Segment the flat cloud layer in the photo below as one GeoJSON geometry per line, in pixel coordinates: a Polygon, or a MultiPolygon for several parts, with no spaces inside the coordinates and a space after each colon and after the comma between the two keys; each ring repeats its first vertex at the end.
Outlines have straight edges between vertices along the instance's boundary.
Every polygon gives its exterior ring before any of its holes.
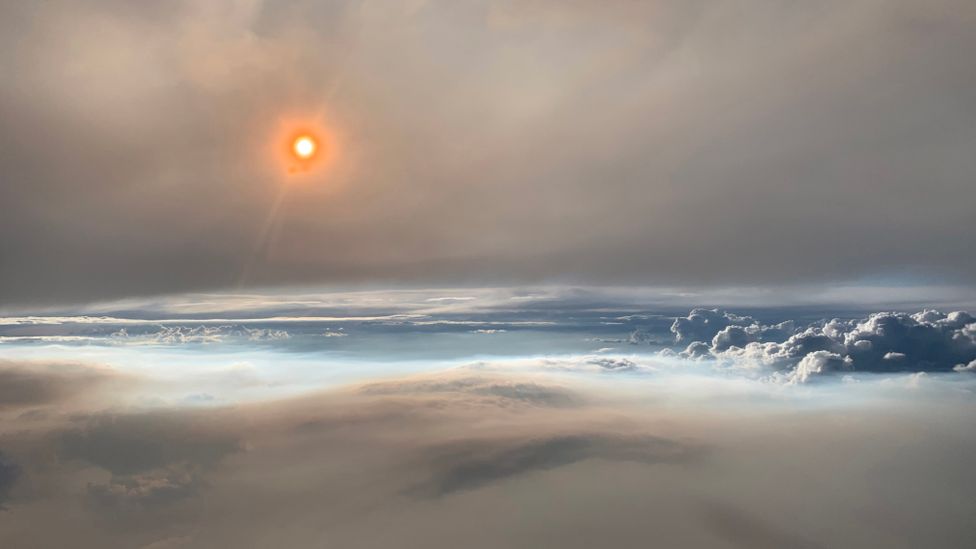
{"type": "Polygon", "coordinates": [[[606,2],[405,0],[401,2],[170,2],[153,5],[106,2],[4,2],[0,7],[0,179],[0,302],[73,301],[250,284],[305,282],[509,283],[557,278],[606,283],[758,284],[882,275],[938,275],[972,284],[976,261],[965,245],[974,232],[976,111],[970,92],[976,85],[970,52],[976,49],[976,7],[966,0],[910,1],[743,2],[606,2]],[[321,121],[335,136],[336,158],[329,170],[291,179],[271,152],[284,120],[321,121]]]}
{"type": "MultiPolygon", "coordinates": [[[[844,384],[842,393],[768,384],[747,390],[721,380],[706,393],[668,382],[595,383],[565,376],[461,370],[376,381],[289,399],[226,407],[135,407],[119,405],[119,395],[108,394],[81,410],[48,399],[43,405],[47,415],[23,415],[38,403],[26,403],[0,411],[0,543],[5,547],[265,547],[270,546],[467,547],[647,547],[649,540],[671,547],[959,547],[973,544],[971,459],[976,443],[971,427],[973,385],[967,375],[916,383],[844,384]]],[[[56,372],[32,364],[35,385],[59,384],[56,372]]]]}
{"type": "MultiPolygon", "coordinates": [[[[508,364],[619,375],[708,370],[784,383],[807,383],[831,374],[954,373],[965,375],[976,370],[976,317],[964,310],[940,310],[917,305],[907,292],[902,293],[901,311],[878,311],[875,304],[750,306],[740,314],[719,308],[685,308],[677,303],[707,296],[681,296],[677,302],[652,290],[548,287],[319,293],[177,296],[62,308],[53,313],[0,316],[0,342],[11,357],[71,357],[74,349],[96,350],[104,361],[126,368],[133,360],[196,376],[220,355],[233,366],[262,364],[268,386],[295,378],[311,383],[316,372],[348,375],[347,382],[364,379],[360,361],[374,363],[375,373],[396,371],[407,362],[411,371],[430,370],[423,362],[446,364],[508,364]],[[294,372],[286,373],[289,360],[297,363],[294,372]]],[[[0,408],[6,399],[26,398],[45,390],[0,369],[0,380],[7,376],[6,390],[0,389],[0,408]]],[[[206,389],[223,392],[229,388],[218,383],[206,389]]]]}

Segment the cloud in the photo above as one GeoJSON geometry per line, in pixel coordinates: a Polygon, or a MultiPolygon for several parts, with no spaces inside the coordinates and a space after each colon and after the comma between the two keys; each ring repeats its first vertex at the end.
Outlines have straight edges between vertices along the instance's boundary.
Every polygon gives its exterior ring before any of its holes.
{"type": "Polygon", "coordinates": [[[241,450],[241,441],[233,434],[213,430],[199,424],[191,425],[187,423],[200,416],[189,413],[144,413],[140,414],[98,414],[86,419],[82,426],[69,430],[59,435],[62,456],[67,459],[81,460],[106,470],[114,475],[124,476],[139,475],[158,469],[186,463],[194,467],[208,468],[214,466],[227,456],[241,450]]]}
{"type": "Polygon", "coordinates": [[[809,353],[804,356],[797,365],[791,374],[791,381],[799,383],[804,383],[810,380],[812,377],[829,373],[851,371],[853,361],[848,357],[842,357],[841,355],[822,350],[818,350],[809,353]]]}
{"type": "Polygon", "coordinates": [[[210,485],[209,479],[229,456],[242,452],[244,448],[241,431],[214,413],[203,413],[198,410],[169,410],[100,412],[104,401],[92,400],[73,414],[52,415],[32,424],[30,429],[10,430],[20,419],[0,422],[9,454],[0,453],[0,505],[8,503],[14,511],[35,501],[51,497],[64,497],[67,489],[73,497],[81,495],[96,506],[136,512],[156,506],[167,505],[195,497],[210,485]],[[11,488],[20,476],[31,478],[17,500],[10,501],[11,488]]]}
{"type": "Polygon", "coordinates": [[[541,384],[526,380],[518,381],[481,375],[477,377],[437,377],[430,379],[407,380],[366,384],[360,388],[361,393],[369,395],[445,395],[454,401],[463,397],[467,403],[477,402],[468,399],[487,396],[490,405],[506,407],[512,404],[522,404],[534,406],[570,407],[582,405],[582,398],[570,389],[549,383],[541,384]]]}
{"type": "Polygon", "coordinates": [[[959,364],[953,367],[953,370],[957,372],[976,372],[976,358],[968,364],[959,364]]]}
{"type": "Polygon", "coordinates": [[[630,371],[638,369],[639,365],[630,359],[619,357],[614,358],[608,357],[604,358],[593,358],[588,361],[588,363],[596,365],[607,371],[630,371]]]}
{"type": "Polygon", "coordinates": [[[689,343],[695,341],[705,341],[710,340],[733,322],[740,322],[746,324],[753,324],[753,319],[746,317],[741,317],[716,310],[700,309],[693,309],[687,317],[676,318],[671,328],[677,343],[689,343]]]}
{"type": "Polygon", "coordinates": [[[800,329],[793,320],[766,326],[751,317],[743,317],[722,311],[695,309],[686,317],[677,318],[672,327],[676,344],[688,343],[680,355],[687,358],[716,360],[740,366],[752,366],[790,372],[785,378],[792,382],[808,382],[821,375],[839,371],[894,372],[928,371],[932,372],[963,371],[969,361],[976,359],[976,318],[963,310],[944,314],[935,310],[924,310],[914,314],[887,312],[873,313],[861,319],[819,321],[800,329]]]}
{"type": "Polygon", "coordinates": [[[701,511],[706,527],[715,532],[735,546],[745,549],[777,549],[787,547],[798,549],[815,549],[820,545],[798,537],[785,531],[778,525],[768,523],[759,518],[744,513],[733,504],[712,501],[701,505],[701,511]]]}
{"type": "Polygon", "coordinates": [[[187,326],[169,326],[161,325],[152,330],[141,330],[136,334],[130,334],[128,328],[121,328],[110,336],[125,343],[136,344],[140,343],[149,344],[166,345],[200,343],[217,343],[229,340],[256,341],[275,341],[288,339],[290,335],[286,330],[270,328],[250,328],[246,326],[213,326],[209,325],[187,326]]]}
{"type": "Polygon", "coordinates": [[[795,330],[795,324],[792,320],[769,326],[763,325],[752,317],[736,315],[725,311],[698,308],[692,310],[687,317],[677,317],[670,328],[676,342],[688,344],[698,341],[712,343],[712,347],[718,350],[724,350],[734,346],[742,347],[749,342],[758,341],[773,341],[787,336],[795,330]]]}
{"type": "MultiPolygon", "coordinates": [[[[107,547],[182,546],[188,547],[317,546],[325,539],[340,546],[381,547],[591,547],[600,540],[623,546],[645,546],[649,535],[671,547],[767,547],[860,546],[877,540],[877,519],[905,546],[953,547],[970,545],[971,456],[973,451],[971,380],[962,375],[927,376],[910,398],[858,399],[882,388],[880,382],[843,385],[844,397],[816,385],[800,388],[754,383],[743,399],[741,381],[722,378],[685,385],[654,376],[568,376],[562,373],[453,370],[354,385],[293,397],[207,408],[136,408],[117,405],[120,395],[110,393],[77,414],[55,416],[26,429],[15,418],[0,414],[0,485],[17,483],[5,496],[0,541],[4,546],[107,547]],[[48,528],[52,516],[58,517],[58,528],[48,528]]],[[[885,388],[903,397],[908,387],[885,388]]]]}
{"type": "Polygon", "coordinates": [[[104,389],[106,385],[126,383],[127,377],[109,368],[76,364],[56,363],[0,361],[0,410],[63,403],[77,397],[82,397],[99,389],[104,389]]]}
{"type": "Polygon", "coordinates": [[[15,484],[21,475],[21,468],[9,458],[0,451],[0,511],[5,509],[4,504],[6,503],[15,484]]]}
{"type": "Polygon", "coordinates": [[[601,434],[574,434],[523,441],[464,441],[430,449],[421,460],[435,469],[430,478],[408,489],[407,494],[422,497],[442,497],[459,491],[472,490],[513,477],[535,471],[542,471],[572,464],[587,459],[601,459],[613,461],[635,461],[643,463],[682,463],[694,457],[696,451],[675,441],[654,437],[618,437],[601,434]]]}
{"type": "Polygon", "coordinates": [[[184,466],[173,466],[139,474],[114,476],[108,481],[103,483],[89,483],[88,494],[98,505],[111,506],[127,506],[132,505],[147,506],[167,504],[191,497],[199,491],[202,481],[197,472],[184,466]]]}

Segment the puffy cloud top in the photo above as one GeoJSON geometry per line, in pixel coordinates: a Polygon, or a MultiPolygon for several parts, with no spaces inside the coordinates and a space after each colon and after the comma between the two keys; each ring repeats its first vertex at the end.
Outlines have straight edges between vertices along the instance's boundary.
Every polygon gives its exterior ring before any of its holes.
{"type": "Polygon", "coordinates": [[[693,309],[688,316],[676,319],[671,329],[677,344],[687,344],[681,355],[687,358],[700,359],[709,358],[740,365],[762,366],[786,373],[785,380],[802,383],[826,373],[852,370],[876,372],[913,371],[956,372],[976,371],[976,318],[967,312],[959,311],[946,314],[933,310],[925,310],[914,314],[878,312],[859,320],[832,319],[817,322],[798,329],[794,320],[767,326],[753,318],[718,310],[693,309]]]}

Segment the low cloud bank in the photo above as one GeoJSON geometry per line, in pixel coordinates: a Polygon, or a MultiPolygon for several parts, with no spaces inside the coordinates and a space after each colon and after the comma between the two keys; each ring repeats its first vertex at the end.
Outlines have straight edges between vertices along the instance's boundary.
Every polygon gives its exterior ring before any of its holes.
{"type": "Polygon", "coordinates": [[[772,379],[789,383],[805,383],[826,374],[838,372],[976,372],[976,318],[967,312],[957,311],[946,314],[933,310],[925,310],[912,314],[893,312],[878,312],[861,319],[838,319],[822,320],[803,326],[792,320],[774,324],[764,324],[750,316],[742,316],[717,309],[694,309],[685,317],[678,317],[670,328],[680,351],[665,349],[662,354],[698,360],[715,360],[731,366],[772,369],[772,379]]]}
{"type": "Polygon", "coordinates": [[[132,379],[107,367],[71,363],[49,362],[21,362],[0,360],[0,413],[50,405],[63,406],[75,400],[97,397],[100,392],[126,387],[131,384],[132,379]]]}
{"type": "MultiPolygon", "coordinates": [[[[104,391],[85,400],[69,388],[39,392],[33,399],[8,400],[0,419],[0,547],[285,547],[532,548],[646,547],[648,538],[668,547],[972,547],[972,458],[976,442],[971,426],[976,377],[957,375],[954,384],[935,376],[914,386],[886,382],[846,384],[839,399],[831,386],[789,387],[722,377],[673,379],[663,375],[581,375],[573,368],[552,367],[544,372],[474,366],[421,375],[394,377],[296,397],[227,406],[186,407],[131,405],[123,391],[104,391]],[[830,406],[801,406],[811,396],[830,406]]],[[[30,363],[6,365],[24,387],[62,387],[67,366],[30,363]]],[[[846,366],[825,350],[802,357],[795,369],[810,376],[846,366]]],[[[73,379],[114,379],[104,368],[79,364],[69,368],[73,379]]],[[[102,381],[78,386],[86,395],[102,381]]]]}

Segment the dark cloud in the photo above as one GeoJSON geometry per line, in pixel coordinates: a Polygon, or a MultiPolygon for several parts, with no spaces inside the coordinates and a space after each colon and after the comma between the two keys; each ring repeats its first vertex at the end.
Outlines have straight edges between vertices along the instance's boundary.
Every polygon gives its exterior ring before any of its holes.
{"type": "Polygon", "coordinates": [[[750,516],[739,509],[734,505],[714,501],[701,505],[702,517],[706,527],[737,547],[752,549],[779,549],[787,547],[798,549],[815,549],[822,546],[797,537],[786,532],[778,525],[767,523],[756,517],[750,516]]]}
{"type": "Polygon", "coordinates": [[[15,484],[21,475],[21,468],[7,456],[0,452],[0,511],[5,509],[4,504],[6,503],[15,484]]]}
{"type": "Polygon", "coordinates": [[[602,358],[594,358],[587,361],[591,364],[598,366],[602,369],[608,371],[630,371],[635,370],[639,367],[634,361],[624,358],[602,358]]]}
{"type": "Polygon", "coordinates": [[[241,441],[232,433],[217,431],[199,425],[199,415],[190,413],[146,413],[142,414],[102,414],[93,416],[85,420],[83,426],[68,431],[60,435],[63,458],[83,460],[104,469],[115,475],[136,475],[164,467],[187,463],[195,467],[212,467],[228,455],[241,450],[241,441]]]}
{"type": "Polygon", "coordinates": [[[735,322],[745,325],[752,325],[755,321],[748,317],[739,317],[729,313],[716,310],[700,309],[693,309],[687,317],[676,318],[670,330],[675,336],[677,343],[688,343],[696,341],[710,341],[717,333],[735,322]]]}
{"type": "Polygon", "coordinates": [[[176,468],[162,470],[157,472],[135,475],[113,476],[108,482],[88,484],[88,493],[98,504],[108,506],[123,506],[132,505],[147,506],[171,503],[196,495],[202,482],[196,472],[176,468]]]}
{"type": "Polygon", "coordinates": [[[750,316],[741,316],[716,309],[695,308],[685,317],[676,318],[670,329],[677,343],[710,342],[715,349],[724,350],[734,346],[742,347],[747,343],[755,341],[777,341],[787,338],[795,329],[795,323],[790,320],[773,325],[764,325],[750,316]]]}
{"type": "Polygon", "coordinates": [[[8,362],[0,361],[0,410],[7,408],[19,408],[60,403],[76,396],[82,396],[110,382],[117,383],[125,381],[126,377],[108,369],[70,364],[56,364],[24,362],[8,362]]]}
{"type": "Polygon", "coordinates": [[[551,279],[604,283],[761,284],[847,279],[873,275],[950,277],[972,285],[976,259],[962,244],[974,228],[971,144],[976,126],[971,90],[976,86],[969,52],[976,48],[973,2],[961,0],[926,2],[827,1],[798,7],[795,2],[630,2],[457,2],[405,0],[384,6],[357,2],[232,2],[216,5],[174,1],[163,8],[106,2],[5,2],[0,8],[0,72],[8,76],[0,93],[0,258],[0,301],[6,303],[75,301],[246,284],[331,283],[520,283],[551,279]],[[286,174],[268,152],[284,118],[319,119],[335,133],[337,161],[328,175],[311,174],[298,185],[282,184],[286,174]]]}
{"type": "Polygon", "coordinates": [[[683,463],[696,456],[698,449],[671,440],[654,437],[626,437],[601,434],[574,434],[523,441],[463,441],[431,449],[421,461],[433,467],[434,471],[429,479],[407,490],[407,494],[423,497],[441,497],[455,492],[476,489],[489,484],[534,471],[542,471],[572,464],[587,459],[601,459],[615,461],[634,461],[644,463],[683,463]]]}

